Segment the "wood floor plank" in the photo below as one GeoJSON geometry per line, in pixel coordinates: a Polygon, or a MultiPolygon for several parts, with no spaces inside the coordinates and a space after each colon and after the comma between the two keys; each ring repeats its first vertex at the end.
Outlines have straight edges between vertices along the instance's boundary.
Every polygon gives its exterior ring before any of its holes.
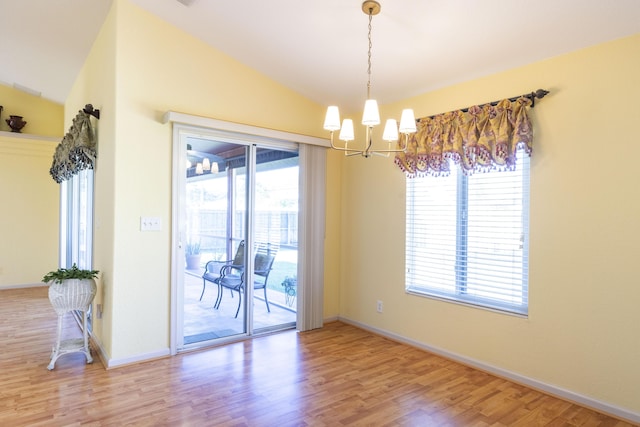
{"type": "MultiPolygon", "coordinates": [[[[333,427],[338,426],[565,426],[626,427],[630,424],[414,348],[338,322],[327,324],[323,329],[304,333],[291,331],[168,358],[107,370],[98,362],[87,365],[82,354],[67,355],[57,361],[55,371],[46,370],[55,337],[56,316],[47,299],[46,288],[0,290],[0,426],[11,426],[291,426],[333,427]]],[[[80,336],[77,326],[69,316],[65,324],[65,334],[80,336]]]]}

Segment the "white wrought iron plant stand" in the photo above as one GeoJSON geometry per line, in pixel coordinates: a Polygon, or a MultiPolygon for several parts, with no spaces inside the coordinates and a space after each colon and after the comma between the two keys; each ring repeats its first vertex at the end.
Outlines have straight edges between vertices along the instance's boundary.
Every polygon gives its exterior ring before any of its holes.
{"type": "Polygon", "coordinates": [[[97,289],[94,279],[68,279],[60,283],[51,283],[48,292],[50,301],[58,316],[57,333],[57,339],[52,351],[51,361],[48,366],[48,370],[53,370],[57,359],[63,355],[78,352],[84,353],[88,364],[93,362],[89,346],[87,325],[88,319],[88,311],[97,289]],[[82,312],[82,338],[77,338],[62,340],[62,334],[63,318],[65,314],[75,310],[82,312]]]}

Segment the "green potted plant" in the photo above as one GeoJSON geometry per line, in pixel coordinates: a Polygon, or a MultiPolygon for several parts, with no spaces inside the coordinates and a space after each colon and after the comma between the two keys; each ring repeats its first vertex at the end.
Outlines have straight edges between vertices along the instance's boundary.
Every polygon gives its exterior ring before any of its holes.
{"type": "Polygon", "coordinates": [[[43,282],[48,283],[54,282],[55,283],[63,283],[63,281],[71,279],[87,280],[96,278],[99,272],[100,271],[95,270],[79,269],[75,263],[74,263],[72,267],[68,269],[64,268],[60,268],[56,270],[50,272],[45,275],[42,280],[43,282]]]}
{"type": "Polygon", "coordinates": [[[189,270],[196,270],[200,268],[201,250],[201,245],[199,241],[197,242],[188,242],[185,247],[186,268],[189,270]]]}
{"type": "Polygon", "coordinates": [[[58,328],[57,339],[52,352],[51,360],[48,366],[49,371],[54,369],[56,360],[62,355],[74,352],[81,352],[86,355],[87,363],[93,362],[88,342],[87,313],[97,290],[95,280],[99,274],[98,270],[79,269],[75,263],[71,268],[60,268],[46,274],[42,280],[49,285],[48,295],[51,303],[58,316],[58,328]],[[82,311],[83,319],[83,339],[62,340],[62,318],[68,311],[82,311]]]}
{"type": "Polygon", "coordinates": [[[295,301],[297,290],[296,292],[297,286],[297,276],[289,277],[291,276],[286,276],[283,281],[281,285],[285,288],[285,301],[288,306],[292,307],[295,301]]]}

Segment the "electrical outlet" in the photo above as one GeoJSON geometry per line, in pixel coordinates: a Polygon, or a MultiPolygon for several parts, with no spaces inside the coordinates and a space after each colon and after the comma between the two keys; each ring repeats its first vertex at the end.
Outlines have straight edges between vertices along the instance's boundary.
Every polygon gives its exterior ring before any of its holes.
{"type": "Polygon", "coordinates": [[[378,299],[376,309],[378,313],[382,313],[383,311],[383,302],[379,300],[378,299]]]}

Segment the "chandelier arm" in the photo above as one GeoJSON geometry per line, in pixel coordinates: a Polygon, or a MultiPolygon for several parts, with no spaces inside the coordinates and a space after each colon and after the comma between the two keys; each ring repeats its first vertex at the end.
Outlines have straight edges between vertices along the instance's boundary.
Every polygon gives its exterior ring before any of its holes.
{"type": "Polygon", "coordinates": [[[378,151],[374,151],[370,153],[372,154],[381,157],[385,158],[389,158],[390,157],[390,153],[388,152],[383,153],[378,151]]]}
{"type": "Polygon", "coordinates": [[[369,152],[373,154],[374,153],[396,153],[405,152],[405,150],[403,149],[386,149],[384,150],[378,149],[374,150],[370,150],[369,152]]]}
{"type": "Polygon", "coordinates": [[[334,140],[334,133],[332,130],[330,133],[330,142],[331,148],[336,150],[348,152],[347,153],[347,155],[354,155],[363,153],[363,151],[361,150],[345,147],[340,147],[335,145],[334,140]]]}
{"type": "Polygon", "coordinates": [[[331,142],[331,148],[336,150],[343,151],[347,152],[347,155],[354,155],[361,154],[366,156],[366,154],[389,153],[395,153],[406,152],[405,149],[389,149],[361,150],[348,148],[336,146],[331,142]]]}
{"type": "Polygon", "coordinates": [[[347,156],[360,155],[367,157],[372,154],[380,155],[387,158],[389,153],[395,153],[406,152],[406,148],[408,144],[408,134],[403,134],[405,139],[404,148],[394,149],[378,149],[372,150],[372,140],[369,133],[371,127],[367,127],[367,140],[368,142],[365,150],[362,150],[345,147],[340,147],[335,145],[334,138],[334,131],[330,131],[330,142],[331,148],[340,151],[344,151],[347,156]]]}
{"type": "Polygon", "coordinates": [[[403,134],[405,140],[404,145],[400,144],[402,145],[400,146],[404,148],[394,149],[383,149],[369,150],[369,152],[373,154],[384,153],[395,153],[406,152],[406,149],[408,145],[408,134],[403,134]]]}

